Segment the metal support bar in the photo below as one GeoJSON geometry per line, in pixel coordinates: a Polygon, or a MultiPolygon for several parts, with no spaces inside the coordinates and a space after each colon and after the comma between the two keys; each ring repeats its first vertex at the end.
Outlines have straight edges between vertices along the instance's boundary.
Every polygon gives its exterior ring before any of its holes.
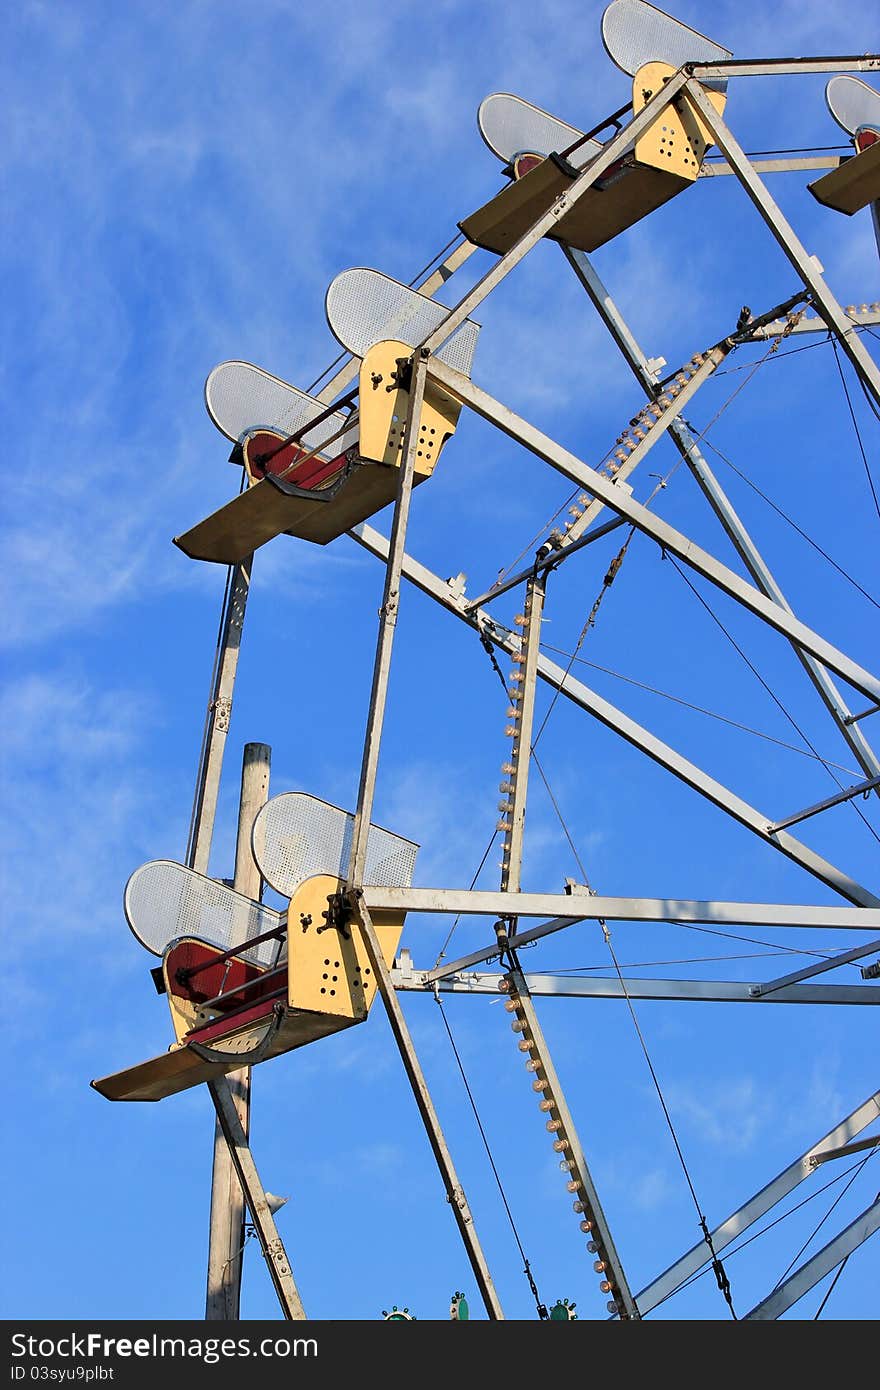
{"type": "Polygon", "coordinates": [[[428,376],[484,418],[570,479],[594,494],[641,531],[777,630],[820,659],[870,698],[880,701],[880,679],[852,660],[679,531],[624,493],[622,489],[472,383],[469,379],[437,359],[428,365],[428,376]]]}
{"type": "Polygon", "coordinates": [[[400,468],[378,633],[369,710],[365,735],[357,807],[354,818],[348,874],[349,885],[358,887],[362,884],[389,680],[391,659],[400,597],[400,583],[419,434],[419,427],[426,380],[426,362],[423,354],[417,352],[413,358],[403,457],[400,468]]]}
{"type": "Polygon", "coordinates": [[[221,1078],[207,1084],[224,1137],[256,1230],[271,1279],[285,1317],[290,1320],[305,1320],[306,1316],[283,1244],[277,1229],[226,1078],[221,1078]]]}
{"type": "Polygon", "coordinates": [[[862,54],[854,56],[834,56],[830,57],[775,59],[735,59],[712,62],[686,64],[686,70],[702,82],[739,76],[787,75],[846,72],[875,72],[880,70],[880,55],[862,54]]]}
{"type": "MultiPolygon", "coordinates": [[[[617,1000],[633,999],[655,1001],[811,1004],[880,1005],[880,988],[868,985],[840,986],[789,986],[768,996],[755,995],[751,984],[735,981],[626,978],[623,985],[617,976],[592,975],[581,977],[528,973],[523,976],[531,997],[545,996],[617,1000]]],[[[496,971],[482,973],[459,970],[438,979],[434,971],[421,971],[402,965],[390,973],[397,991],[435,991],[498,997],[504,976],[496,971]]]]}
{"type": "MultiPolygon", "coordinates": [[[[803,157],[767,159],[750,159],[751,166],[757,173],[772,173],[839,168],[842,156],[838,155],[825,156],[813,155],[803,157]]],[[[726,161],[714,159],[703,162],[699,171],[700,178],[730,175],[736,172],[726,161]]]]}
{"type": "Polygon", "coordinates": [[[190,841],[186,860],[187,866],[207,875],[225,745],[231,716],[232,700],[253,560],[252,554],[239,564],[232,567],[226,604],[221,621],[221,632],[208,709],[208,725],[198,771],[190,841]]]}
{"type": "Polygon", "coordinates": [[[853,724],[867,717],[880,711],[880,705],[874,705],[869,708],[855,714],[849,715],[843,722],[847,724],[853,724]]]}
{"type": "Polygon", "coordinates": [[[491,1320],[504,1320],[504,1315],[474,1225],[466,1197],[460,1183],[413,1044],[412,1039],[397,997],[368,908],[359,893],[354,893],[353,903],[360,920],[363,939],[386,1010],[391,1028],[442,1178],[448,1201],[451,1207],[488,1315],[491,1320]]]}
{"type": "Polygon", "coordinates": [[[814,1155],[810,1162],[815,1168],[823,1163],[876,1147],[880,1144],[880,1134],[828,1151],[821,1154],[814,1155]]]}
{"type": "Polygon", "coordinates": [[[743,1320],[776,1320],[880,1228],[880,1196],[843,1231],[771,1293],[767,1298],[746,1314],[743,1320]]]}
{"type": "MultiPolygon", "coordinates": [[[[788,613],[793,611],[743,523],[713,473],[686,424],[678,418],[670,427],[670,436],[759,589],[788,613]]],[[[649,397],[653,398],[658,379],[607,289],[585,253],[564,248],[566,257],[637,379],[649,397]]],[[[880,763],[861,730],[850,730],[851,717],[847,706],[828,670],[796,644],[792,643],[794,652],[858,762],[868,777],[880,775],[880,763]]],[[[848,306],[847,313],[852,317],[855,306],[848,306]]],[[[826,332],[828,327],[824,320],[818,320],[826,332]]]]}
{"type": "Polygon", "coordinates": [[[595,895],[585,890],[568,894],[519,893],[487,890],[445,889],[418,887],[370,886],[364,888],[364,899],[371,911],[403,911],[498,917],[552,917],[560,921],[594,920],[699,924],[731,924],[786,927],[877,931],[880,926],[880,911],[877,907],[863,908],[828,906],[723,902],[665,898],[630,898],[595,895]]]}
{"type": "MultiPolygon", "coordinates": [[[[711,1232],[713,1246],[718,1254],[813,1172],[813,1157],[848,1141],[880,1116],[880,1091],[876,1091],[833,1129],[778,1175],[759,1192],[711,1232]]],[[[636,1297],[644,1316],[671,1295],[692,1275],[708,1262],[706,1241],[701,1241],[660,1275],[636,1297]]]]}
{"type": "Polygon", "coordinates": [[[858,795],[864,795],[869,791],[880,786],[880,775],[844,789],[838,793],[784,819],[768,825],[768,830],[772,833],[778,830],[803,821],[826,809],[849,800],[858,795]]]}
{"type": "MultiPolygon", "coordinates": [[[[769,819],[730,790],[573,677],[560,666],[541,655],[538,665],[539,675],[562,694],[643,752],[762,839],[852,902],[865,907],[880,906],[879,898],[787,832],[770,836],[765,829],[769,819]]],[[[480,633],[485,633],[495,645],[509,652],[518,649],[512,634],[482,611],[470,613],[461,592],[408,555],[403,562],[402,573],[419,588],[480,633]]],[[[374,554],[385,560],[389,550],[389,541],[373,528],[364,524],[347,533],[374,554]]]]}
{"type": "Polygon", "coordinates": [[[814,976],[865,956],[880,948],[880,938],[866,944],[836,955],[826,960],[816,962],[800,970],[765,984],[758,984],[751,987],[751,991],[754,997],[763,997],[800,980],[814,976]]]}
{"type": "MultiPolygon", "coordinates": [[[[841,346],[875,400],[880,404],[880,371],[839,304],[824,281],[818,261],[805,250],[779,208],[758,176],[732,133],[706,96],[699,82],[691,80],[684,87],[686,97],[706,123],[716,143],[733,167],[749,196],[803,282],[812,292],[817,308],[839,340],[841,346]]],[[[873,58],[866,70],[880,68],[880,59],[873,58]]]]}
{"type": "Polygon", "coordinates": [[[566,556],[591,544],[618,529],[626,523],[624,518],[617,517],[612,520],[592,529],[585,535],[567,545],[564,549],[560,547],[545,558],[497,583],[477,599],[468,601],[466,607],[472,611],[516,587],[536,572],[547,573],[554,569],[566,556]]]}

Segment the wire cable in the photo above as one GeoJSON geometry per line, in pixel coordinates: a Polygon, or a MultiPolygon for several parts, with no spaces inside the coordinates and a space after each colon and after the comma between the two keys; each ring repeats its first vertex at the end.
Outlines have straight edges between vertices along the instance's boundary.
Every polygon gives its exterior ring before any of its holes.
{"type": "MultiPolygon", "coordinates": [[[[727,1248],[725,1258],[729,1259],[740,1252],[788,1218],[818,1198],[864,1163],[864,1160],[858,1160],[855,1164],[832,1177],[829,1181],[775,1218],[766,1225],[745,1238],[737,1244],[727,1248]]],[[[676,1294],[686,1289],[701,1279],[711,1267],[707,1264],[670,1292],[654,1306],[658,1307],[676,1294]]],[[[873,1157],[876,1153],[871,1153],[868,1157],[873,1157]]]]}
{"type": "MultiPolygon", "coordinates": [[[[846,766],[823,759],[818,754],[791,744],[725,716],[685,700],[680,697],[654,687],[582,657],[574,657],[574,661],[612,676],[647,692],[655,694],[694,711],[715,719],[741,731],[749,733],[788,750],[820,762],[826,762],[851,776],[858,777],[859,773],[846,766]]],[[[571,654],[550,644],[544,644],[542,649],[567,657],[571,654]]]]}
{"type": "Polygon", "coordinates": [[[462,1080],[501,1198],[518,1249],[524,1265],[523,1271],[527,1279],[536,1304],[539,1318],[543,1320],[548,1318],[546,1307],[542,1301],[526,1255],[520,1237],[490,1145],[453,1036],[439,992],[435,988],[434,995],[462,1080]]]}
{"type": "Polygon", "coordinates": [[[709,448],[784,520],[836,570],[872,604],[880,610],[880,603],[865,589],[778,505],[769,497],[719,449],[709,441],[705,441],[709,448]]]}
{"type": "Polygon", "coordinates": [[[774,1286],[772,1292],[779,1288],[832,1213],[863,1169],[868,1160],[873,1156],[873,1152],[869,1151],[863,1160],[856,1164],[848,1181],[832,1203],[828,1210],[802,1245],[774,1286]]]}
{"type": "Polygon", "coordinates": [[[836,341],[832,339],[832,344],[836,363],[845,395],[857,441],[864,466],[875,508],[880,518],[880,503],[871,473],[854,410],[840,360],[838,349],[836,341]]]}

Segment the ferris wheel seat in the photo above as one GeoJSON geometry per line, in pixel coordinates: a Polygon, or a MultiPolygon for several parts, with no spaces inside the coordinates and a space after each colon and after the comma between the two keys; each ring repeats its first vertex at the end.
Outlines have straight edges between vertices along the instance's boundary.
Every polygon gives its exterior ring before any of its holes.
{"type": "Polygon", "coordinates": [[[874,134],[874,139],[857,153],[847,158],[835,169],[808,185],[809,190],[820,203],[844,214],[850,216],[880,198],[880,138],[873,132],[865,131],[864,136],[874,134]]]}
{"type": "MultiPolygon", "coordinates": [[[[713,140],[701,116],[679,95],[663,109],[631,147],[586,190],[570,210],[561,215],[547,237],[584,252],[593,252],[676,196],[696,180],[704,153],[713,140]]],[[[463,233],[474,245],[504,255],[590,166],[571,162],[558,152],[522,152],[513,162],[514,179],[480,209],[458,225],[463,233]]],[[[668,63],[650,62],[638,69],[633,81],[633,114],[637,113],[675,70],[668,63]]],[[[705,93],[717,111],[724,111],[725,93],[705,87],[705,93]]],[[[575,149],[571,159],[579,159],[575,149]]]]}
{"type": "MultiPolygon", "coordinates": [[[[176,1040],[168,1052],[90,1083],[109,1100],[159,1100],[245,1066],[252,1066],[365,1021],[376,997],[377,986],[356,913],[346,908],[341,897],[343,880],[331,874],[317,874],[300,883],[290,901],[287,942],[280,941],[276,963],[255,961],[253,946],[243,942],[239,948],[223,950],[218,944],[191,936],[170,941],[163,954],[162,975],[176,1040]]],[[[401,912],[373,913],[373,922],[387,965],[393,963],[406,915],[401,912]]]]}
{"type": "MultiPolygon", "coordinates": [[[[409,398],[407,387],[396,379],[402,362],[409,359],[413,349],[402,340],[388,340],[371,345],[361,363],[357,441],[342,454],[331,458],[314,450],[303,450],[276,430],[262,428],[246,431],[239,446],[251,486],[183,535],[174,538],[174,544],[191,558],[225,564],[236,564],[280,533],[325,545],[393,502],[398,491],[409,398]]],[[[433,382],[427,386],[418,423],[419,436],[413,476],[414,487],[430,477],[442,449],[455,432],[461,406],[433,382]]]]}

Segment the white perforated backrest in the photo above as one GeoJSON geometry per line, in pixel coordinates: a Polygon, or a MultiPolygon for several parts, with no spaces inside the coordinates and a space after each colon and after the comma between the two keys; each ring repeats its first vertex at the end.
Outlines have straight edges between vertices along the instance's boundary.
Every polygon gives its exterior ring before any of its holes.
{"type": "MultiPolygon", "coordinates": [[[[294,791],[269,799],[255,819],[252,838],[254,855],[263,876],[276,891],[289,898],[304,880],[318,874],[330,874],[342,878],[347,876],[354,816],[309,794],[294,791]]],[[[370,825],[364,881],[369,886],[411,886],[418,845],[375,825],[370,825]]]]}
{"type": "MultiPolygon", "coordinates": [[[[582,136],[582,132],[517,96],[505,93],[495,93],[485,98],[478,109],[477,121],[480,134],[490,150],[505,163],[509,163],[516,155],[526,152],[547,155],[564,151],[582,136]]],[[[573,165],[579,168],[589,162],[602,148],[600,142],[592,139],[587,141],[569,156],[573,165]]]]}
{"type": "MultiPolygon", "coordinates": [[[[603,13],[601,30],[603,43],[610,58],[623,71],[633,77],[646,62],[662,61],[677,69],[687,62],[715,62],[729,60],[732,55],[730,51],[643,0],[613,0],[603,13]]],[[[717,86],[722,84],[713,82],[705,85],[717,86]]]]}
{"type": "MultiPolygon", "coordinates": [[[[220,364],[209,374],[205,386],[206,407],[214,425],[235,443],[253,428],[268,428],[289,436],[325,410],[326,406],[300,390],[252,364],[240,361],[229,361],[220,364]]],[[[344,428],[346,417],[342,412],[335,412],[314,429],[303,436],[302,445],[313,450],[344,428]]],[[[329,456],[336,457],[357,441],[357,425],[327,446],[329,456]]]]}
{"type": "Polygon", "coordinates": [[[862,80],[851,75],[839,74],[831,78],[825,87],[825,99],[831,116],[841,128],[851,134],[863,127],[880,129],[880,92],[862,80]]]}
{"type": "MultiPolygon", "coordinates": [[[[331,331],[344,348],[361,359],[375,343],[388,340],[399,340],[415,348],[450,314],[448,308],[391,278],[375,270],[359,267],[347,270],[338,275],[328,288],[325,304],[327,320],[331,331]]],[[[437,351],[437,356],[455,370],[469,375],[480,326],[468,318],[437,351]]]]}
{"type": "MultiPolygon", "coordinates": [[[[160,860],[147,863],[132,874],[126,886],[124,897],[125,916],[134,936],[153,954],[161,956],[170,942],[180,937],[196,937],[225,951],[278,928],[284,922],[282,914],[174,861],[160,860]]],[[[278,957],[280,942],[276,938],[240,953],[255,964],[269,965],[278,957]]]]}

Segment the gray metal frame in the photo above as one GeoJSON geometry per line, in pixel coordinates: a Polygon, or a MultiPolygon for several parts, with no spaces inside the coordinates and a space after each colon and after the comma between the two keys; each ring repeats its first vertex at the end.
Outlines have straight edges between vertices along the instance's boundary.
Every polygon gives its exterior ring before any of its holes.
{"type": "MultiPolygon", "coordinates": [[[[608,480],[439,361],[434,354],[480,303],[605,172],[673,97],[680,93],[705,120],[726,160],[725,171],[736,175],[815,300],[823,321],[838,339],[867,387],[880,402],[880,372],[824,281],[817,260],[804,249],[700,85],[700,80],[794,72],[875,71],[880,59],[871,57],[685,65],[604,147],[561,196],[454,307],[414,354],[405,447],[390,542],[363,526],[355,537],[385,560],[386,572],[348,875],[348,892],[359,901],[366,941],[389,1018],[490,1317],[503,1317],[395,992],[370,918],[370,908],[393,906],[425,911],[492,912],[508,917],[555,915],[554,921],[509,939],[513,946],[577,919],[614,916],[613,900],[574,895],[477,894],[435,890],[363,890],[363,877],[402,578],[410,578],[494,645],[515,653],[518,640],[462,594],[407,557],[405,544],[415,456],[415,429],[427,380],[434,381],[589,492],[594,500],[571,539],[568,554],[603,505],[656,541],[784,635],[792,643],[867,774],[875,780],[880,768],[826,672],[828,666],[874,702],[880,701],[880,680],[795,618],[702,460],[696,474],[755,578],[757,589],[632,498],[624,482],[608,480]]],[[[802,916],[845,914],[838,924],[876,930],[880,900],[729,791],[538,653],[536,640],[529,664],[529,700],[539,676],[860,908],[855,909],[787,909],[802,916]]],[[[247,565],[237,571],[221,644],[205,756],[200,767],[190,861],[204,872],[207,862],[247,584],[247,565]]],[[[305,1316],[225,1081],[210,1086],[217,1114],[257,1227],[283,1310],[291,1317],[305,1316]]],[[[878,1203],[748,1316],[775,1317],[813,1283],[880,1224],[878,1203]]],[[[651,908],[623,899],[635,920],[688,918],[681,913],[724,910],[735,905],[664,904],[651,908]]],[[[604,317],[650,395],[657,379],[606,303],[604,317]]],[[[680,407],[665,421],[693,469],[695,444],[677,417],[680,407]]],[[[356,374],[357,362],[345,363],[317,397],[328,402],[356,374]]],[[[516,805],[516,872],[503,887],[517,889],[526,777],[516,805]]],[[[749,998],[793,999],[794,978],[786,977],[749,998]]],[[[517,969],[511,973],[530,1023],[539,1034],[526,977],[517,969]]],[[[639,1314],[620,1271],[619,1284],[630,1317],[639,1314]]],[[[474,248],[460,245],[445,265],[460,264],[474,248]]],[[[835,965],[873,948],[867,946],[835,958],[835,965]]],[[[603,1243],[617,1261],[610,1232],[604,1231],[603,1243]]],[[[649,444],[626,467],[629,472],[648,451],[649,444]]],[[[828,966],[796,972],[798,980],[828,966]]],[[[740,914],[761,905],[736,905],[740,914]]],[[[679,982],[641,982],[656,987],[679,982]]]]}

